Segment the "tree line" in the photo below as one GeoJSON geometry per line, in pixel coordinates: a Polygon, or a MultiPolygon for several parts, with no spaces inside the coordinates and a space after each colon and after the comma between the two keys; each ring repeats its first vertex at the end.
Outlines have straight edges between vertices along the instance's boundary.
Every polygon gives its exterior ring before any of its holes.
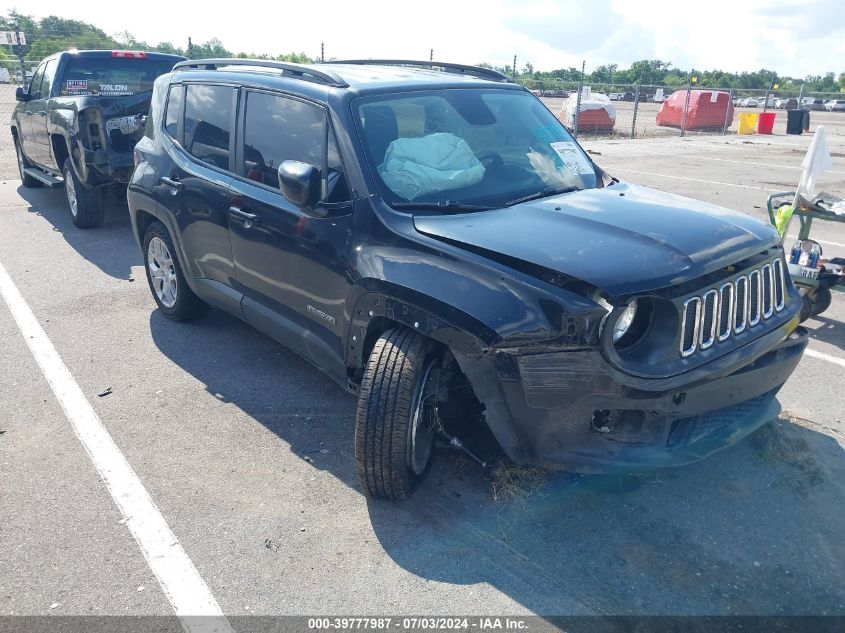
{"type": "MultiPolygon", "coordinates": [[[[679,87],[687,85],[690,75],[697,77],[697,85],[714,88],[735,89],[772,89],[776,83],[780,90],[799,90],[801,85],[809,92],[845,92],[845,73],[828,72],[822,75],[811,75],[801,78],[778,75],[776,71],[765,69],[750,72],[730,73],[718,70],[681,69],[661,60],[642,60],[633,62],[627,69],[615,64],[601,65],[584,74],[574,67],[549,71],[536,71],[530,62],[515,73],[510,65],[498,67],[487,63],[478,64],[516,77],[517,81],[533,88],[553,88],[557,85],[582,81],[599,84],[616,84],[621,86],[648,85],[679,87]]],[[[16,28],[25,33],[28,42],[23,51],[27,60],[34,63],[49,55],[69,48],[90,49],[125,49],[155,51],[182,55],[193,59],[217,57],[250,57],[302,63],[317,63],[320,58],[313,58],[304,53],[283,53],[276,56],[228,50],[220,39],[213,38],[203,43],[181,45],[170,42],[152,43],[136,39],[128,30],[110,36],[94,25],[79,21],[52,16],[40,19],[13,12],[6,16],[0,16],[0,30],[7,31],[16,28]]],[[[0,46],[0,60],[14,61],[10,47],[0,46]]]]}

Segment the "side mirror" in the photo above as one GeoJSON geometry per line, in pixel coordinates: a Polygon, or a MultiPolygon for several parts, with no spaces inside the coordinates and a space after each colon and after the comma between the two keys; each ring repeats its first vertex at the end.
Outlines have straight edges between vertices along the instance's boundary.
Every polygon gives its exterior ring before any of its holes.
{"type": "Polygon", "coordinates": [[[20,102],[25,102],[29,100],[29,94],[25,91],[23,87],[19,87],[16,89],[15,96],[16,100],[20,102]]]}
{"type": "Polygon", "coordinates": [[[278,168],[278,175],[281,193],[289,201],[303,211],[311,213],[321,197],[321,178],[319,170],[312,165],[298,161],[287,160],[282,162],[278,168]]]}

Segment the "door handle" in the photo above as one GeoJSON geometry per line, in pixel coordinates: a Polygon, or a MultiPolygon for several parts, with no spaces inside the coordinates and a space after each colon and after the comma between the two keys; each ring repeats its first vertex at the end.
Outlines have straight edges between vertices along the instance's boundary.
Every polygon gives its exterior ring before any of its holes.
{"type": "Polygon", "coordinates": [[[253,224],[259,221],[260,217],[256,214],[247,212],[236,206],[229,206],[229,215],[244,222],[245,227],[248,228],[253,224]]]}
{"type": "Polygon", "coordinates": [[[166,177],[161,177],[160,182],[174,189],[179,190],[184,189],[184,184],[177,179],[166,177]]]}

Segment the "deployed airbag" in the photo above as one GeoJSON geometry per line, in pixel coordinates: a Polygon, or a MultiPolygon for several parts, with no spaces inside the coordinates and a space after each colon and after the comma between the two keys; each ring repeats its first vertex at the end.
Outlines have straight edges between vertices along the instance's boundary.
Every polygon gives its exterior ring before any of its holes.
{"type": "Polygon", "coordinates": [[[467,143],[462,139],[450,133],[436,133],[416,138],[399,138],[391,142],[386,152],[384,162],[379,168],[379,172],[386,185],[398,195],[408,200],[413,200],[423,195],[470,186],[482,180],[485,170],[467,143]]]}

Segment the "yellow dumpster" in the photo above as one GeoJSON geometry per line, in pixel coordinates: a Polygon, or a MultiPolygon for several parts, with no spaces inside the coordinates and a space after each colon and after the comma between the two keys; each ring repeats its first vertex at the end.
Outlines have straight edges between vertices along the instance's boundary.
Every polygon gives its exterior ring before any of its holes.
{"type": "Polygon", "coordinates": [[[758,113],[739,113],[739,121],[738,134],[754,134],[758,117],[758,113]]]}

